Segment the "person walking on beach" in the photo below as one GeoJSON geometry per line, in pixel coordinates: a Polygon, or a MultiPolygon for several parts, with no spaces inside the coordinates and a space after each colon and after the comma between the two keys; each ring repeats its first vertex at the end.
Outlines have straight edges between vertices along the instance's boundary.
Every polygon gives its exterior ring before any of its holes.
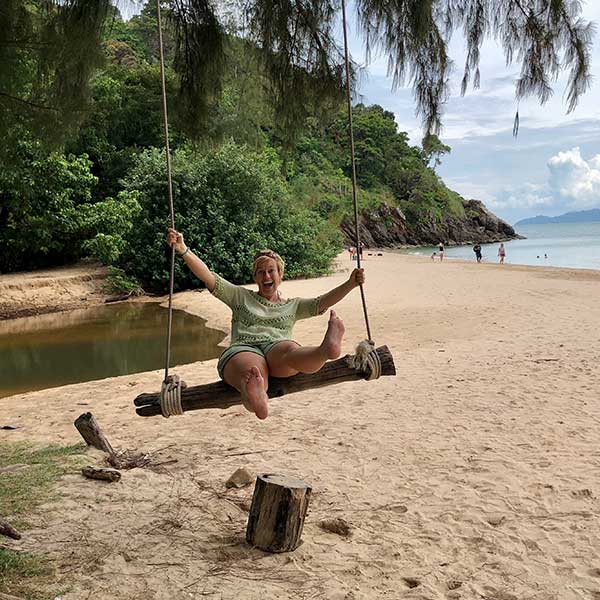
{"type": "Polygon", "coordinates": [[[439,245],[438,252],[439,250],[440,262],[444,261],[443,260],[444,254],[444,246],[442,242],[440,242],[439,245]]]}
{"type": "Polygon", "coordinates": [[[482,259],[482,252],[481,245],[478,243],[474,246],[473,250],[475,254],[477,263],[480,263],[482,259]]]}
{"type": "Polygon", "coordinates": [[[498,252],[499,264],[503,264],[505,259],[506,253],[504,243],[501,243],[498,252]]]}
{"type": "Polygon", "coordinates": [[[345,329],[342,320],[331,310],[327,328],[320,345],[302,347],[292,339],[292,329],[297,320],[321,315],[365,282],[364,270],[355,268],[345,282],[317,298],[283,298],[279,289],[284,273],[284,260],[273,250],[263,250],[255,254],[252,269],[253,279],[258,287],[258,292],[230,283],[212,271],[185,243],[182,234],[169,228],[167,240],[198,279],[204,283],[211,294],[232,309],[231,333],[231,345],[222,353],[217,366],[220,377],[227,383],[239,391],[244,407],[261,419],[268,417],[268,399],[267,392],[269,376],[278,377],[289,377],[299,373],[316,373],[328,360],[338,358],[341,353],[341,344],[345,329]]]}

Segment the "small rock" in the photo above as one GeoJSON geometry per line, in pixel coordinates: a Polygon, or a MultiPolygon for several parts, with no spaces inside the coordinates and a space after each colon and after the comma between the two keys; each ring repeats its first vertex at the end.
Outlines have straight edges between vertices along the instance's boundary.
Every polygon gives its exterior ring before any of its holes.
{"type": "Polygon", "coordinates": [[[418,587],[421,583],[420,579],[419,579],[415,577],[402,577],[402,579],[410,589],[418,587]]]}
{"type": "Polygon", "coordinates": [[[319,522],[319,526],[324,530],[333,533],[337,534],[344,537],[348,537],[351,533],[351,527],[344,519],[340,518],[335,518],[333,519],[325,519],[319,522]]]}
{"type": "Polygon", "coordinates": [[[243,468],[238,468],[228,479],[225,484],[226,488],[241,488],[246,486],[250,484],[254,481],[254,477],[247,469],[243,468]]]}
{"type": "Polygon", "coordinates": [[[489,524],[495,527],[499,526],[500,525],[504,522],[505,518],[505,516],[500,514],[492,514],[487,517],[486,520],[489,524]]]}
{"type": "Polygon", "coordinates": [[[0,426],[0,429],[5,430],[15,430],[19,427],[18,426],[8,425],[2,425],[4,426],[0,426]]]}

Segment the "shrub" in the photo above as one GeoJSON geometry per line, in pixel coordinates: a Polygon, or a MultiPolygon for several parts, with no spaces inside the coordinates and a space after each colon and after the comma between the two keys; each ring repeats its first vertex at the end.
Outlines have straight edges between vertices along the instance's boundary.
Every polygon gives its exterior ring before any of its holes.
{"type": "MultiPolygon", "coordinates": [[[[273,152],[254,153],[231,142],[212,152],[199,153],[189,146],[178,149],[172,159],[172,177],[176,228],[184,234],[186,243],[214,270],[233,282],[244,283],[250,280],[253,253],[262,248],[269,247],[279,252],[286,259],[288,276],[296,276],[326,272],[341,245],[339,233],[322,218],[310,211],[296,206],[290,197],[287,185],[281,174],[281,166],[273,152]]],[[[138,192],[141,211],[127,237],[129,244],[120,262],[126,272],[143,282],[145,288],[152,291],[164,291],[168,284],[170,251],[165,242],[169,218],[165,161],[163,151],[152,149],[141,154],[125,180],[126,190],[138,192]]],[[[176,262],[175,290],[197,286],[197,281],[181,261],[176,262]]]]}

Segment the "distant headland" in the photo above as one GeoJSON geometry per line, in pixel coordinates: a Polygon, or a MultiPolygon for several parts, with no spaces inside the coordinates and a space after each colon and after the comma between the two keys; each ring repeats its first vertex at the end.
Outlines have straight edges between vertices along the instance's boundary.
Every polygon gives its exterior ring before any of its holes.
{"type": "Polygon", "coordinates": [[[555,217],[551,217],[540,215],[534,217],[523,219],[515,223],[515,227],[525,225],[557,223],[577,223],[600,222],[600,209],[590,209],[581,211],[569,212],[555,217]]]}

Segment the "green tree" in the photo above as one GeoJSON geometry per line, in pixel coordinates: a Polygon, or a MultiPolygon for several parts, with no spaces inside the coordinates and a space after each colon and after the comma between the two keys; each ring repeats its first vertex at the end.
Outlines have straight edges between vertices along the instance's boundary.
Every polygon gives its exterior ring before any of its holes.
{"type": "Polygon", "coordinates": [[[430,166],[431,161],[433,160],[433,171],[441,164],[441,156],[451,152],[450,146],[443,144],[436,134],[428,134],[422,139],[423,159],[425,166],[430,166]]]}
{"type": "Polygon", "coordinates": [[[123,246],[123,234],[127,231],[133,215],[140,209],[134,195],[122,193],[117,199],[106,198],[102,203],[92,203],[92,191],[97,181],[90,169],[91,163],[86,156],[62,155],[58,153],[47,153],[41,145],[23,136],[12,149],[20,160],[14,160],[0,172],[0,272],[8,272],[62,264],[81,258],[87,250],[107,262],[115,260],[123,246]]]}
{"type": "MultiPolygon", "coordinates": [[[[516,99],[534,95],[543,103],[552,95],[552,83],[563,69],[568,71],[567,107],[570,112],[590,84],[590,54],[593,26],[580,18],[581,6],[579,0],[431,0],[427,2],[357,0],[355,7],[367,48],[382,50],[388,57],[395,87],[407,80],[414,91],[417,108],[427,133],[438,133],[443,103],[447,96],[450,64],[448,41],[455,30],[462,29],[468,47],[462,89],[479,85],[480,48],[487,37],[494,37],[503,47],[507,63],[520,62],[521,72],[516,82],[516,99]]],[[[112,8],[110,0],[5,0],[0,16],[0,131],[4,136],[17,114],[33,123],[35,114],[41,111],[55,133],[67,121],[77,121],[87,104],[89,82],[100,60],[104,28],[112,8]]],[[[344,79],[342,53],[336,39],[336,25],[339,17],[338,0],[294,1],[251,0],[240,7],[239,23],[244,23],[243,36],[256,46],[269,86],[269,94],[281,132],[290,137],[307,116],[340,101],[344,79]]],[[[231,13],[222,10],[224,2],[201,0],[164,0],[165,12],[173,26],[173,66],[178,78],[178,105],[188,132],[198,135],[211,105],[220,94],[226,58],[227,27],[231,25],[231,13]]],[[[148,17],[152,12],[150,5],[145,9],[148,17]]]]}

